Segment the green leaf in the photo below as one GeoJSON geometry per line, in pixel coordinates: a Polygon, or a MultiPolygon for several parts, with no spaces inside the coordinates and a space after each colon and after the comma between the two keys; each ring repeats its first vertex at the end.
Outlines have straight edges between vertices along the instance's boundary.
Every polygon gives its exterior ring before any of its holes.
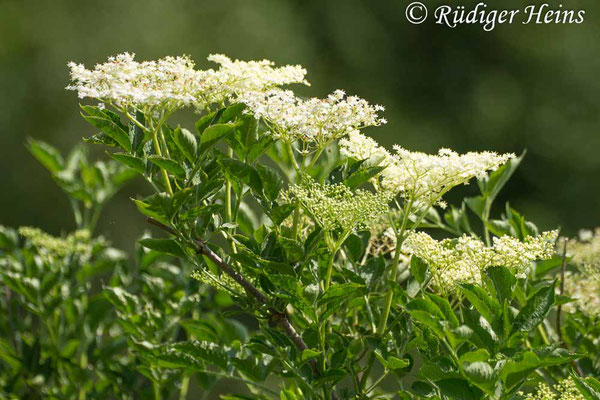
{"type": "Polygon", "coordinates": [[[37,160],[49,171],[53,174],[56,174],[64,169],[64,161],[61,155],[56,148],[43,141],[35,140],[30,138],[28,141],[28,149],[37,160]]]}
{"type": "Polygon", "coordinates": [[[445,332],[443,326],[442,326],[438,317],[433,316],[429,312],[420,310],[414,310],[410,312],[411,317],[433,331],[439,338],[445,338],[445,332]]]}
{"type": "Polygon", "coordinates": [[[272,201],[276,200],[283,185],[283,181],[279,174],[274,170],[261,164],[257,164],[256,169],[262,183],[263,188],[262,189],[264,194],[268,200],[272,201]]]}
{"type": "Polygon", "coordinates": [[[103,291],[106,298],[116,307],[121,311],[131,315],[136,314],[139,310],[139,302],[138,298],[130,293],[119,287],[105,287],[103,291]]]}
{"type": "Polygon", "coordinates": [[[189,319],[178,322],[185,330],[189,335],[200,341],[217,342],[219,341],[219,334],[213,325],[206,321],[198,319],[189,319]]]}
{"type": "Polygon", "coordinates": [[[458,328],[459,324],[459,321],[452,309],[448,301],[441,297],[431,293],[428,293],[427,296],[442,312],[446,321],[449,323],[452,328],[458,328]]]}
{"type": "Polygon", "coordinates": [[[468,206],[476,215],[482,219],[484,218],[485,204],[485,199],[481,196],[477,196],[475,197],[467,198],[464,200],[465,202],[468,206]]]}
{"type": "Polygon", "coordinates": [[[304,256],[304,249],[302,243],[296,240],[288,238],[281,236],[278,240],[279,244],[283,249],[285,253],[288,260],[293,263],[300,261],[304,256]]]}
{"type": "Polygon", "coordinates": [[[247,164],[235,159],[221,159],[219,162],[223,169],[225,174],[229,181],[234,182],[240,182],[245,184],[257,193],[261,193],[262,189],[262,182],[259,174],[256,169],[247,164]]]}
{"type": "Polygon", "coordinates": [[[364,251],[362,238],[356,234],[350,234],[343,244],[348,255],[353,261],[358,262],[362,256],[364,251]]]}
{"type": "Polygon", "coordinates": [[[501,314],[501,309],[500,305],[496,300],[491,298],[481,287],[468,283],[464,283],[459,285],[462,293],[482,316],[491,323],[501,314]]]}
{"type": "Polygon", "coordinates": [[[294,204],[284,204],[282,205],[273,207],[270,212],[270,217],[275,225],[279,225],[293,212],[296,207],[294,204]]]}
{"type": "Polygon", "coordinates": [[[553,284],[543,287],[533,294],[528,300],[526,304],[515,318],[512,329],[512,333],[521,332],[528,332],[532,330],[543,321],[546,316],[553,306],[555,301],[555,290],[556,280],[553,284]]]}
{"type": "Polygon", "coordinates": [[[484,395],[482,391],[477,388],[472,386],[466,381],[462,379],[445,379],[434,382],[439,388],[444,395],[451,399],[460,400],[478,400],[483,399],[484,395]]]}
{"type": "Polygon", "coordinates": [[[540,348],[523,352],[508,360],[501,371],[500,376],[508,390],[519,386],[521,382],[525,380],[535,369],[565,364],[578,358],[578,355],[571,354],[567,351],[563,349],[558,349],[552,347],[548,348],[540,348]]]}
{"type": "Polygon", "coordinates": [[[223,138],[233,133],[235,128],[233,124],[226,123],[228,124],[218,124],[212,125],[206,128],[202,133],[200,137],[200,152],[204,152],[223,138]]]}
{"type": "Polygon", "coordinates": [[[466,363],[463,367],[463,373],[471,382],[487,391],[490,389],[489,385],[494,383],[494,371],[492,367],[486,362],[480,361],[474,361],[476,362],[466,363]]]}
{"type": "Polygon", "coordinates": [[[191,132],[184,128],[177,127],[173,133],[173,137],[174,141],[181,152],[186,158],[190,163],[195,163],[196,159],[197,147],[197,143],[196,138],[191,132]]]}
{"type": "Polygon", "coordinates": [[[364,286],[356,283],[345,283],[343,284],[335,285],[330,287],[322,296],[318,301],[318,305],[323,305],[334,301],[340,303],[351,298],[363,295],[364,286]]]}
{"type": "Polygon", "coordinates": [[[517,281],[514,275],[506,267],[490,267],[485,270],[485,274],[491,283],[495,291],[499,303],[503,305],[505,300],[509,301],[512,300],[516,282],[517,281]]]}
{"type": "Polygon", "coordinates": [[[418,257],[414,255],[412,255],[410,263],[410,270],[413,277],[421,284],[425,281],[427,274],[428,269],[428,265],[425,261],[418,257]]]}
{"type": "Polygon", "coordinates": [[[120,121],[118,116],[114,113],[107,110],[102,110],[94,106],[80,106],[87,115],[82,114],[83,118],[95,127],[99,129],[114,140],[124,149],[130,153],[132,149],[129,135],[126,129],[120,121]]]}
{"type": "Polygon", "coordinates": [[[571,373],[571,377],[580,393],[583,395],[586,400],[600,400],[600,382],[592,377],[583,378],[577,375],[578,374],[571,373]]]}
{"type": "Polygon", "coordinates": [[[390,356],[387,361],[387,367],[391,370],[403,369],[409,366],[411,362],[407,359],[402,359],[392,356],[390,356]]]}
{"type": "Polygon", "coordinates": [[[302,351],[301,360],[303,362],[304,362],[317,357],[321,355],[321,352],[316,350],[310,349],[306,349],[302,351]]]}
{"type": "Polygon", "coordinates": [[[181,178],[185,178],[185,169],[174,160],[161,156],[156,155],[152,155],[147,158],[150,162],[162,168],[171,174],[181,178]]]}
{"type": "Polygon", "coordinates": [[[185,258],[186,254],[178,243],[173,239],[161,239],[149,238],[145,238],[138,241],[141,245],[149,249],[175,256],[185,258]]]}
{"type": "Polygon", "coordinates": [[[488,177],[479,181],[480,189],[483,195],[489,199],[488,201],[492,202],[496,197],[500,191],[514,173],[527,152],[524,151],[519,157],[511,159],[505,164],[501,166],[495,171],[491,172],[488,177]]]}
{"type": "Polygon", "coordinates": [[[119,147],[119,145],[116,141],[106,134],[102,132],[99,132],[99,133],[83,139],[84,143],[98,144],[105,145],[113,147],[119,147]]]}
{"type": "Polygon", "coordinates": [[[490,355],[488,351],[484,349],[477,349],[477,350],[465,353],[459,357],[461,362],[465,362],[472,363],[480,361],[487,361],[490,357],[490,355]]]}
{"type": "Polygon", "coordinates": [[[110,157],[119,162],[133,169],[140,174],[144,175],[146,166],[144,161],[140,158],[126,153],[107,153],[110,157]]]}
{"type": "Polygon", "coordinates": [[[192,357],[209,363],[215,365],[223,370],[227,370],[228,360],[228,356],[222,345],[213,343],[197,341],[190,341],[186,342],[180,342],[165,346],[165,348],[177,354],[187,354],[192,357]]]}
{"type": "Polygon", "coordinates": [[[375,166],[365,167],[360,168],[349,176],[344,180],[344,184],[352,189],[355,189],[364,183],[365,183],[385,169],[385,167],[375,166]]]}

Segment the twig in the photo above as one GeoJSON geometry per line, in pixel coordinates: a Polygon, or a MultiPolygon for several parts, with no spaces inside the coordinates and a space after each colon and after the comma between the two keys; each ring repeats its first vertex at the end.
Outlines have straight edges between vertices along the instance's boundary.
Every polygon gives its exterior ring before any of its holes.
{"type": "MultiPolygon", "coordinates": [[[[220,269],[242,286],[251,297],[261,305],[268,305],[268,301],[265,295],[243,276],[232,267],[221,259],[221,257],[214,252],[207,246],[206,242],[200,239],[194,239],[193,241],[196,251],[200,254],[204,255],[217,265],[220,269]]],[[[304,341],[291,324],[286,313],[278,311],[272,308],[268,308],[268,312],[270,316],[270,320],[281,328],[282,330],[294,344],[298,350],[302,351],[308,349],[304,341]]],[[[174,236],[179,236],[174,229],[152,218],[147,218],[147,222],[165,231],[174,236]]]]}

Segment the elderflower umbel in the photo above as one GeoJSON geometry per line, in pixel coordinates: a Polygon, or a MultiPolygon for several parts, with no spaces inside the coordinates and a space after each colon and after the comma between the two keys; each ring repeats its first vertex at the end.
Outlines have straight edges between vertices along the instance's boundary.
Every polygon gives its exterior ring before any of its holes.
{"type": "Polygon", "coordinates": [[[386,166],[391,157],[390,153],[373,139],[357,131],[354,131],[349,133],[348,137],[339,140],[340,152],[343,156],[353,158],[357,160],[366,160],[377,161],[386,166]]]}
{"type": "Polygon", "coordinates": [[[240,97],[240,101],[247,105],[248,110],[258,118],[263,118],[269,126],[274,136],[290,142],[298,140],[320,144],[324,144],[344,136],[359,129],[370,126],[378,126],[386,123],[385,119],[379,117],[378,113],[384,110],[383,106],[369,104],[367,101],[356,96],[346,96],[344,91],[337,90],[323,99],[315,98],[303,99],[297,98],[292,91],[272,90],[265,92],[252,92],[240,97]]]}
{"type": "Polygon", "coordinates": [[[221,105],[228,101],[234,101],[238,95],[264,92],[282,86],[296,83],[310,85],[305,78],[306,71],[301,65],[287,65],[276,68],[274,62],[268,60],[250,61],[232,60],[223,54],[211,54],[207,60],[220,64],[220,68],[216,71],[211,69],[204,71],[199,71],[198,76],[201,88],[196,94],[196,107],[203,110],[208,105],[215,103],[221,105]]]}
{"type": "Polygon", "coordinates": [[[578,390],[572,378],[562,379],[558,384],[553,386],[554,391],[546,384],[542,382],[537,387],[535,392],[525,395],[524,399],[527,400],[585,400],[585,398],[578,390]]]}
{"type": "Polygon", "coordinates": [[[590,317],[600,316],[600,229],[596,229],[596,232],[586,231],[580,233],[580,241],[573,240],[568,242],[568,252],[572,257],[572,261],[578,268],[579,272],[572,272],[568,271],[565,275],[565,293],[575,300],[562,306],[568,312],[573,312],[578,309],[584,314],[590,317]]]}
{"type": "Polygon", "coordinates": [[[65,238],[55,237],[44,232],[38,228],[33,227],[23,226],[18,229],[19,234],[31,242],[40,252],[59,257],[63,257],[72,254],[84,254],[90,251],[91,247],[89,242],[90,238],[90,233],[86,230],[79,230],[69,235],[65,238]]]}
{"type": "Polygon", "coordinates": [[[343,231],[349,231],[358,227],[363,228],[369,226],[388,210],[389,197],[381,194],[376,194],[363,190],[357,190],[353,192],[343,184],[321,184],[308,180],[301,185],[292,185],[284,195],[284,200],[291,201],[297,201],[313,218],[317,224],[327,231],[331,231],[339,228],[343,231]]]}
{"type": "Polygon", "coordinates": [[[414,232],[409,235],[404,243],[404,250],[422,259],[429,264],[433,279],[434,286],[439,290],[451,290],[459,283],[467,282],[477,284],[481,283],[481,273],[490,266],[505,266],[517,274],[522,274],[530,265],[533,261],[552,257],[554,250],[554,242],[557,236],[557,231],[549,231],[534,237],[527,237],[523,243],[509,236],[495,238],[491,247],[486,246],[481,240],[465,235],[455,239],[446,239],[438,241],[423,232],[414,232]]]}
{"type": "Polygon", "coordinates": [[[72,83],[67,89],[77,91],[79,98],[93,98],[123,108],[135,107],[146,110],[158,107],[168,109],[175,109],[187,106],[194,102],[199,83],[193,61],[188,56],[174,57],[167,57],[154,61],[148,61],[138,62],[134,60],[135,54],[124,53],[113,57],[109,57],[106,63],[98,64],[91,70],[86,69],[83,64],[69,63],[72,83]]]}
{"type": "Polygon", "coordinates": [[[395,192],[408,199],[421,204],[442,204],[441,196],[453,187],[467,183],[474,177],[485,177],[488,171],[493,171],[513,157],[515,154],[504,154],[500,155],[494,152],[472,152],[461,155],[449,149],[440,149],[437,155],[431,155],[420,152],[411,152],[399,146],[394,146],[395,153],[390,153],[373,139],[358,133],[352,133],[346,138],[339,141],[340,151],[343,155],[359,160],[368,160],[375,161],[386,168],[381,173],[380,188],[395,192]]]}
{"type": "Polygon", "coordinates": [[[511,154],[504,154],[500,155],[494,152],[471,152],[461,155],[449,149],[440,149],[437,155],[431,155],[419,152],[411,152],[397,145],[393,147],[395,151],[387,168],[382,172],[382,187],[401,193],[404,197],[428,204],[439,202],[442,195],[453,187],[467,183],[474,177],[480,178],[486,176],[487,171],[493,171],[515,156],[511,154]]]}

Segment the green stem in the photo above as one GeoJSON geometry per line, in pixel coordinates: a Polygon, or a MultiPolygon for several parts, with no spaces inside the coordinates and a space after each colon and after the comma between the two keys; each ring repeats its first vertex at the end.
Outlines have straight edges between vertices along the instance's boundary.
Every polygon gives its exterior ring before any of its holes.
{"type": "Polygon", "coordinates": [[[325,292],[330,286],[333,268],[333,264],[335,256],[337,252],[337,248],[331,255],[328,261],[326,278],[324,288],[325,292]]]}
{"type": "Polygon", "coordinates": [[[488,228],[488,224],[491,205],[487,199],[486,198],[486,203],[484,209],[484,211],[482,217],[482,221],[483,225],[485,242],[487,246],[490,246],[490,233],[488,228]]]}
{"type": "MultiPolygon", "coordinates": [[[[386,294],[385,299],[384,307],[380,321],[380,323],[375,333],[379,332],[382,333],[384,332],[387,325],[387,320],[388,320],[392,304],[394,291],[393,292],[393,287],[391,283],[386,294]]],[[[401,251],[401,243],[397,243],[394,258],[392,265],[392,269],[390,279],[391,282],[395,282],[397,280],[398,270],[398,265],[400,257],[401,251]]]]}
{"type": "Polygon", "coordinates": [[[292,144],[289,142],[285,142],[285,145],[286,151],[294,169],[297,171],[295,172],[299,172],[300,169],[295,157],[293,153],[292,144]]]}
{"type": "Polygon", "coordinates": [[[292,229],[292,238],[297,240],[299,231],[300,211],[300,206],[298,205],[294,211],[292,229]]]}
{"type": "Polygon", "coordinates": [[[181,388],[179,398],[179,400],[186,400],[189,386],[190,377],[187,375],[185,375],[182,379],[181,388]]]}
{"type": "MultiPolygon", "coordinates": [[[[160,145],[158,139],[158,134],[156,129],[152,133],[152,138],[155,149],[156,152],[158,156],[162,156],[162,151],[161,153],[160,145]]],[[[168,175],[165,169],[161,168],[161,171],[165,185],[167,190],[171,197],[173,193],[168,175]]]]}
{"type": "Polygon", "coordinates": [[[153,382],[153,386],[154,396],[155,400],[161,400],[162,398],[160,386],[160,383],[156,381],[153,382]]]}
{"type": "Polygon", "coordinates": [[[367,367],[362,376],[360,382],[360,388],[361,392],[364,392],[364,389],[366,385],[367,380],[369,376],[375,360],[375,355],[372,351],[367,362],[367,367]]]}

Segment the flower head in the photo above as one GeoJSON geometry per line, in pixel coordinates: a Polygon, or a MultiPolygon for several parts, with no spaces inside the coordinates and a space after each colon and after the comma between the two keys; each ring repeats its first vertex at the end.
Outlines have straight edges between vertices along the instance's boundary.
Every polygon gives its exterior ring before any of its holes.
{"type": "Polygon", "coordinates": [[[339,228],[346,232],[358,227],[365,228],[369,226],[388,210],[389,197],[384,195],[362,190],[351,191],[345,184],[321,184],[307,179],[300,185],[292,185],[284,196],[284,200],[297,201],[313,218],[324,230],[331,231],[339,228]]]}
{"type": "Polygon", "coordinates": [[[298,140],[323,144],[345,136],[359,129],[369,126],[378,126],[386,123],[385,119],[379,117],[378,113],[384,110],[383,106],[371,105],[365,100],[355,96],[346,96],[343,90],[337,90],[323,99],[315,98],[303,99],[296,97],[292,91],[273,90],[265,92],[251,92],[241,97],[240,101],[246,104],[249,111],[258,118],[263,118],[271,128],[273,135],[290,142],[298,140]]]}
{"type": "Polygon", "coordinates": [[[453,187],[467,183],[472,179],[485,177],[488,171],[493,171],[513,157],[515,154],[498,154],[494,152],[470,152],[462,155],[448,149],[441,149],[436,156],[419,152],[411,152],[399,146],[394,146],[395,153],[388,162],[388,167],[383,171],[381,184],[384,188],[398,192],[403,196],[425,204],[436,204],[440,202],[441,196],[453,187]]]}
{"type": "Polygon", "coordinates": [[[380,174],[379,181],[374,182],[378,188],[398,193],[404,197],[424,206],[431,204],[443,205],[441,196],[453,187],[467,183],[474,177],[480,178],[486,176],[487,172],[495,170],[514,156],[514,154],[499,154],[492,152],[472,152],[461,155],[448,149],[442,149],[435,155],[409,151],[399,146],[394,146],[395,153],[391,153],[381,146],[374,140],[357,132],[351,132],[348,137],[339,141],[340,151],[343,155],[359,160],[371,160],[386,168],[380,174]]]}
{"type": "Polygon", "coordinates": [[[71,254],[85,254],[91,251],[90,238],[90,233],[86,230],[79,230],[69,235],[65,238],[55,237],[42,231],[39,228],[24,226],[18,229],[19,234],[28,240],[42,253],[49,255],[60,257],[64,257],[71,254]]]}
{"type": "Polygon", "coordinates": [[[223,104],[227,101],[236,101],[239,96],[257,95],[266,91],[286,85],[297,83],[306,85],[310,85],[305,78],[306,71],[301,65],[287,65],[276,68],[274,62],[268,60],[252,61],[233,60],[223,54],[211,54],[207,60],[220,64],[220,68],[216,70],[211,69],[204,71],[199,71],[198,76],[200,85],[196,97],[195,106],[201,110],[212,104],[223,104]]]}
{"type": "Polygon", "coordinates": [[[195,98],[193,94],[197,91],[198,83],[193,61],[188,56],[174,57],[167,57],[154,61],[148,61],[138,62],[134,60],[135,54],[124,53],[113,57],[109,57],[106,63],[96,65],[94,69],[88,70],[81,64],[69,63],[72,83],[67,89],[77,91],[79,98],[93,98],[123,108],[134,107],[144,109],[159,107],[170,109],[176,109],[192,104],[195,98]]]}
{"type": "Polygon", "coordinates": [[[523,273],[535,260],[551,258],[554,253],[554,241],[557,236],[557,231],[549,231],[534,237],[528,237],[522,242],[514,238],[506,236],[494,238],[493,246],[488,247],[480,240],[470,236],[464,235],[456,239],[446,239],[438,241],[423,232],[414,232],[409,235],[404,244],[404,249],[409,253],[417,256],[428,263],[433,277],[433,285],[439,290],[453,289],[457,284],[465,282],[481,284],[481,275],[486,268],[493,266],[505,266],[517,274],[523,273]]]}
{"type": "Polygon", "coordinates": [[[585,400],[585,398],[578,390],[572,378],[567,378],[554,385],[552,389],[543,382],[539,384],[534,393],[527,394],[524,398],[526,400],[585,400]]]}
{"type": "Polygon", "coordinates": [[[564,309],[569,312],[573,312],[578,309],[583,313],[589,317],[600,316],[600,229],[596,229],[596,232],[588,231],[580,232],[580,240],[570,240],[568,243],[568,253],[572,256],[572,260],[579,272],[572,272],[568,271],[565,276],[565,293],[575,300],[564,305],[564,309]]]}

